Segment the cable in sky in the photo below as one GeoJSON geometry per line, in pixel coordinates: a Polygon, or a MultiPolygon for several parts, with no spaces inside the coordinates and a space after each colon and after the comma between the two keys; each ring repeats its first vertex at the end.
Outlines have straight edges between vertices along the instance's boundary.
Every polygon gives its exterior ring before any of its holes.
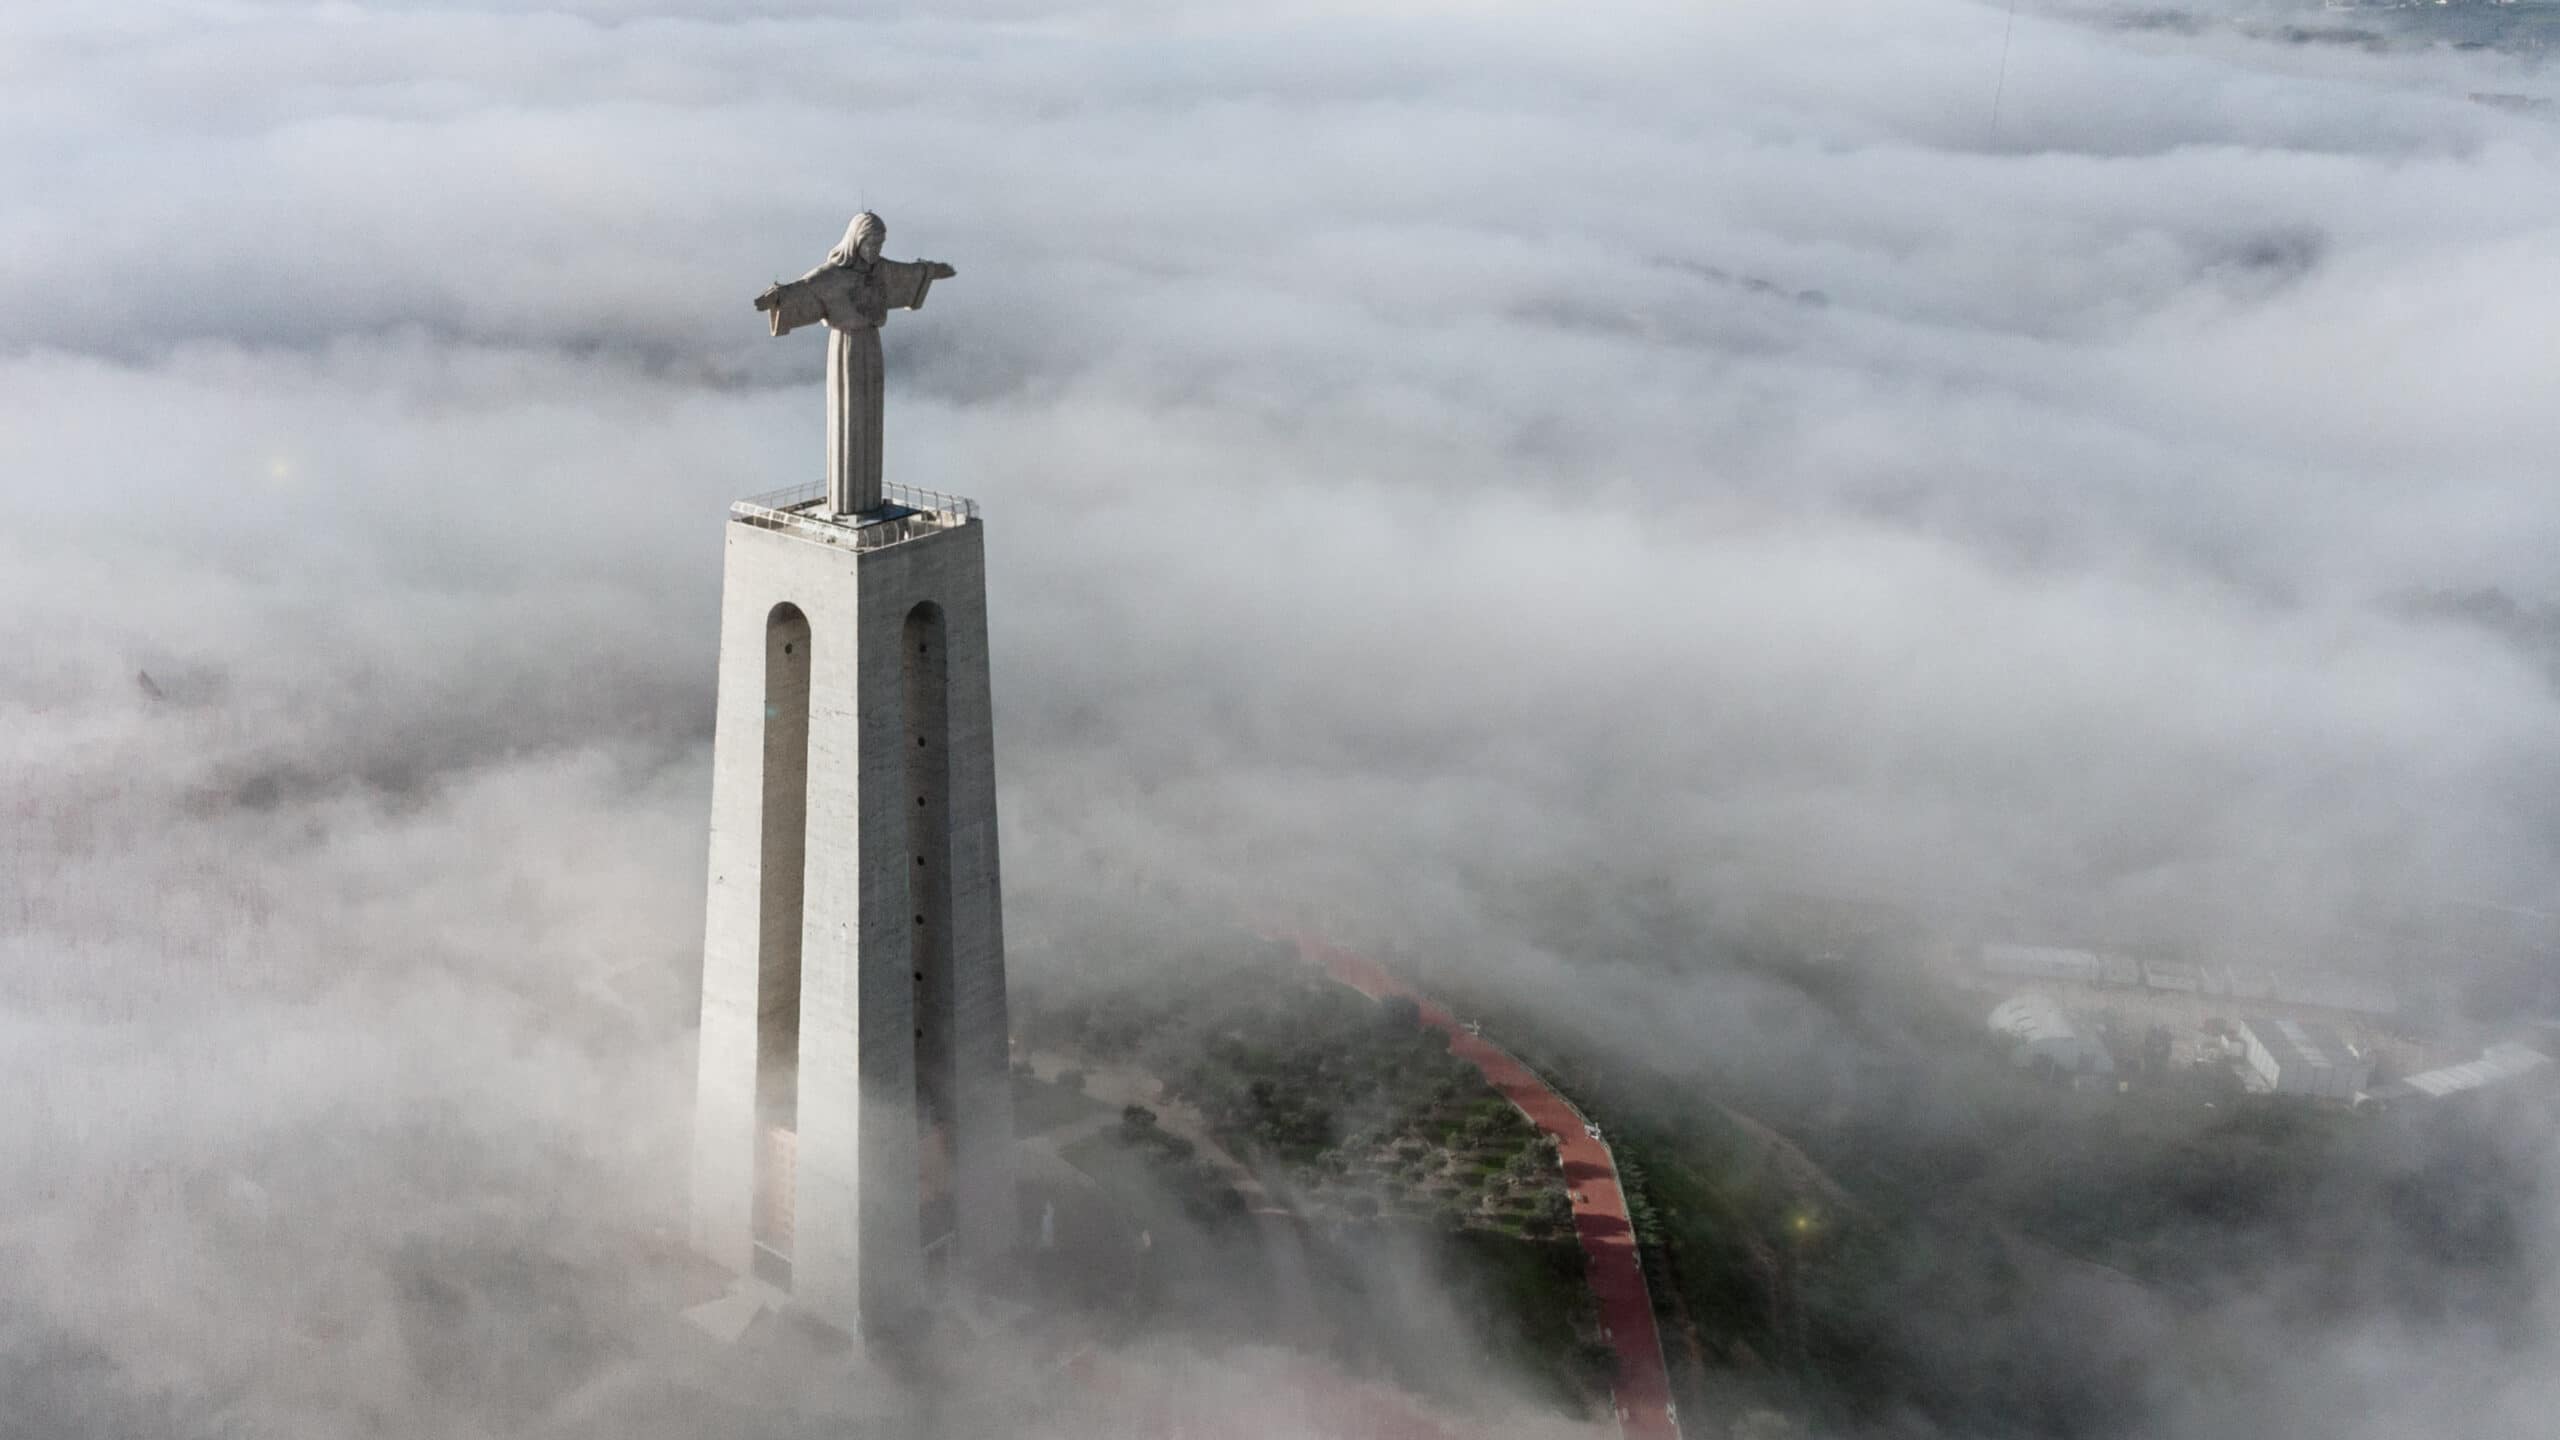
{"type": "Polygon", "coordinates": [[[2016,17],[2018,0],[2010,0],[2004,31],[1990,120],[1990,140],[1996,144],[2002,98],[2005,88],[2005,76],[2016,17]]]}

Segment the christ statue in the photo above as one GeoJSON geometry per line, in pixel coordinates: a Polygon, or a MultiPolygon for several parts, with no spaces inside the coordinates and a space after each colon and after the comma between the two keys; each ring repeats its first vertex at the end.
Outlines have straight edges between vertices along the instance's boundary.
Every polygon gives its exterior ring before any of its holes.
{"type": "Polygon", "coordinates": [[[933,280],[953,278],[954,267],[939,262],[883,260],[880,253],[887,229],[880,217],[867,211],[856,216],[826,262],[795,281],[775,283],[755,300],[755,309],[768,312],[773,336],[823,320],[832,332],[828,368],[828,499],[832,515],[864,514],[882,506],[883,367],[879,331],[890,308],[920,309],[933,280]]]}

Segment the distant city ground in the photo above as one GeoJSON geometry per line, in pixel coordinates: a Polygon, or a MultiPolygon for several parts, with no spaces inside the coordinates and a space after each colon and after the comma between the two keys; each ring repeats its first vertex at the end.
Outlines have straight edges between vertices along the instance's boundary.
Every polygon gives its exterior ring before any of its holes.
{"type": "MultiPolygon", "coordinates": [[[[2304,46],[2333,46],[2382,51],[2440,46],[2466,50],[2491,50],[2530,55],[2549,52],[2560,40],[2560,0],[2306,0],[2299,4],[2231,12],[2180,5],[2138,5],[2072,12],[2094,14],[2120,28],[2198,33],[2226,26],[2256,38],[2304,46]]],[[[2518,95],[2486,94],[2471,97],[2520,108],[2547,109],[2552,102],[2518,95]]]]}

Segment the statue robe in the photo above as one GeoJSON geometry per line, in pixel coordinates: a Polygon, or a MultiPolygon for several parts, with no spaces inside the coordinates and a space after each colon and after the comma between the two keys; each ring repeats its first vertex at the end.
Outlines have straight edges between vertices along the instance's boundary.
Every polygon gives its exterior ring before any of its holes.
{"type": "Polygon", "coordinates": [[[789,284],[777,286],[758,301],[759,308],[770,310],[775,335],[822,319],[831,331],[828,367],[827,480],[831,514],[859,514],[879,509],[882,503],[883,367],[879,331],[889,309],[920,309],[934,277],[928,262],[877,260],[868,265],[827,263],[789,284]]]}

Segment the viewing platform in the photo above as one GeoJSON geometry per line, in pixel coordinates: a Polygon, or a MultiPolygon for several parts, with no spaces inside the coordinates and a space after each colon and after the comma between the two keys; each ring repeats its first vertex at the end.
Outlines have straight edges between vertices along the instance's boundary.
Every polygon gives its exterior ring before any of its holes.
{"type": "Polygon", "coordinates": [[[891,483],[882,484],[883,506],[857,514],[828,514],[826,484],[816,482],[739,499],[730,506],[731,521],[788,533],[800,538],[861,552],[882,548],[976,522],[980,513],[975,499],[891,483]]]}

